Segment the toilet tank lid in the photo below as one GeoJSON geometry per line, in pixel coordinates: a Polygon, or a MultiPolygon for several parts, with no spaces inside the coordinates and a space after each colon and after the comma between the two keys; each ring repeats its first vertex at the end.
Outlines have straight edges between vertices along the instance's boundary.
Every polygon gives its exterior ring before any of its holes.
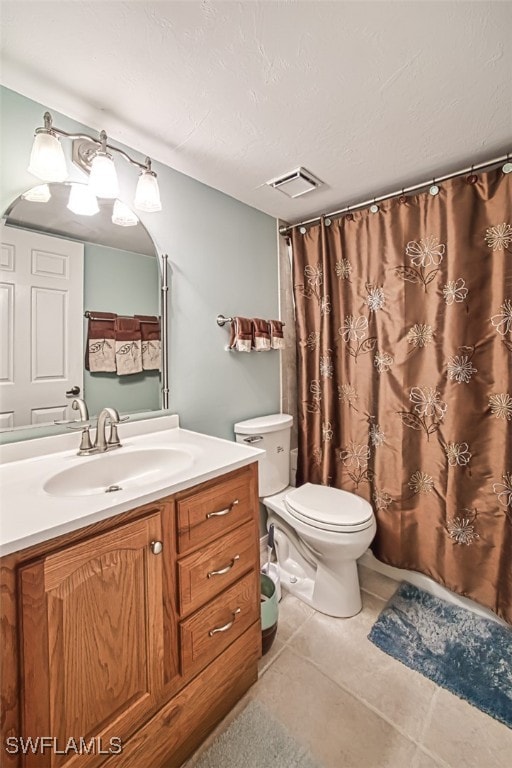
{"type": "Polygon", "coordinates": [[[234,425],[234,430],[235,434],[245,434],[249,435],[253,434],[266,433],[277,431],[291,427],[293,421],[293,417],[287,414],[280,413],[253,418],[239,422],[234,425]]]}

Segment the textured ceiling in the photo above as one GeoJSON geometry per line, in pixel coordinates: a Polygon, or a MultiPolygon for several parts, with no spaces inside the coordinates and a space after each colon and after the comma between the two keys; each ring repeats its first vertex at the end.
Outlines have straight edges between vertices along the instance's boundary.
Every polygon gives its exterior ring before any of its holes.
{"type": "Polygon", "coordinates": [[[265,212],[292,222],[502,154],[512,148],[511,44],[512,10],[511,2],[363,2],[224,2],[60,1],[2,0],[2,82],[8,87],[98,129],[172,167],[265,212]],[[294,200],[262,184],[302,164],[326,183],[321,189],[294,200]]]}

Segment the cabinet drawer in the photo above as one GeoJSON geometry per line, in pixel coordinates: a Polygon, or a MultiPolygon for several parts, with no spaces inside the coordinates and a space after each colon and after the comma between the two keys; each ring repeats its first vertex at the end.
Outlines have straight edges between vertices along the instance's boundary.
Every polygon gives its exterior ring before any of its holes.
{"type": "Polygon", "coordinates": [[[169,701],[127,741],[123,743],[122,753],[111,756],[106,763],[104,768],[140,768],[144,766],[176,768],[182,764],[203,741],[216,724],[226,715],[247,690],[257,679],[257,661],[261,654],[261,636],[258,624],[253,624],[248,631],[241,636],[217,659],[198,675],[173,698],[169,701]]]}
{"type": "Polygon", "coordinates": [[[260,617],[259,595],[259,572],[252,571],[208,604],[180,623],[180,637],[182,674],[186,675],[197,672],[217,656],[260,617]]]}
{"type": "Polygon", "coordinates": [[[178,549],[180,553],[193,549],[214,539],[229,530],[252,518],[254,513],[252,487],[248,472],[242,472],[216,482],[212,487],[193,493],[177,502],[178,540],[178,549]]]}
{"type": "Polygon", "coordinates": [[[180,615],[185,615],[198,608],[234,582],[244,573],[257,567],[256,557],[257,551],[257,538],[254,524],[251,520],[197,551],[181,559],[178,563],[178,582],[180,615]]]}

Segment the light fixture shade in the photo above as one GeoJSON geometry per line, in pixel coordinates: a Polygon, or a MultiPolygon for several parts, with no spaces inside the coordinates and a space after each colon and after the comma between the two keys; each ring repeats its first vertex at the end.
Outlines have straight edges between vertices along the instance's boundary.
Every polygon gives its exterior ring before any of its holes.
{"type": "Polygon", "coordinates": [[[71,187],[67,208],[77,215],[90,216],[94,215],[99,212],[99,208],[97,200],[94,194],[87,184],[72,184],[71,187]]]}
{"type": "Polygon", "coordinates": [[[36,202],[45,203],[49,201],[51,197],[51,193],[48,184],[42,184],[44,185],[39,185],[32,188],[22,195],[22,199],[32,202],[36,202]]]}
{"type": "Polygon", "coordinates": [[[138,218],[129,207],[119,200],[116,200],[113,207],[112,222],[117,225],[126,227],[130,226],[134,226],[138,224],[139,220],[138,218]]]}
{"type": "Polygon", "coordinates": [[[59,140],[54,134],[41,130],[35,134],[28,170],[31,174],[44,181],[51,182],[63,182],[67,177],[67,170],[65,158],[63,150],[59,140]]]}
{"type": "Polygon", "coordinates": [[[113,199],[119,196],[119,186],[116,169],[111,155],[104,153],[97,153],[92,160],[89,182],[89,186],[92,191],[97,197],[113,199]]]}
{"type": "Polygon", "coordinates": [[[156,175],[153,171],[145,170],[140,174],[136,190],[134,205],[139,210],[147,212],[153,212],[160,211],[162,208],[156,175]]]}

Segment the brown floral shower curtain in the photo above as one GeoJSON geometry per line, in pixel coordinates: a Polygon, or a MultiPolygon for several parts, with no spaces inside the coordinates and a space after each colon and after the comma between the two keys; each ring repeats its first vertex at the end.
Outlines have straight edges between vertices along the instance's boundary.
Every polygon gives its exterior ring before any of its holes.
{"type": "Polygon", "coordinates": [[[437,195],[424,194],[385,201],[374,214],[367,209],[333,221],[325,220],[303,232],[295,227],[292,238],[298,348],[299,455],[298,482],[323,483],[357,493],[372,502],[379,526],[372,550],[377,557],[388,564],[423,572],[452,590],[486,605],[512,624],[512,177],[499,170],[443,183],[437,195]]]}

